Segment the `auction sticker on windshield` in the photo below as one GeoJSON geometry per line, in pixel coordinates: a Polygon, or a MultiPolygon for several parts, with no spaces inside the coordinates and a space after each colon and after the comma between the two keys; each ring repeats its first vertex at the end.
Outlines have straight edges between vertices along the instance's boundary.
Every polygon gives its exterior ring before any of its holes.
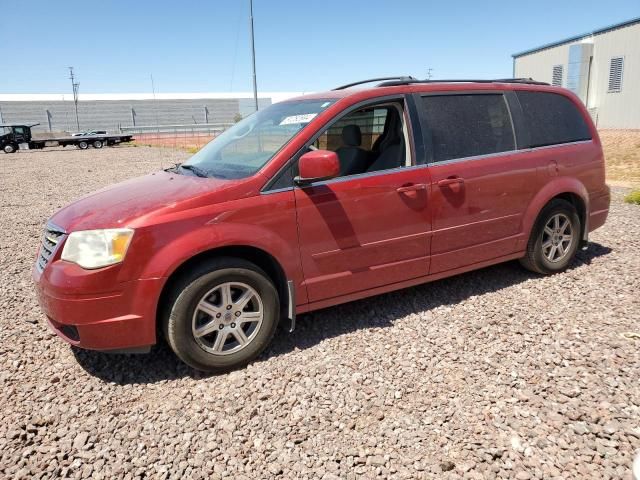
{"type": "Polygon", "coordinates": [[[309,123],[313,118],[317,116],[317,113],[312,113],[310,114],[294,115],[286,117],[281,121],[279,125],[297,124],[302,123],[309,123]]]}

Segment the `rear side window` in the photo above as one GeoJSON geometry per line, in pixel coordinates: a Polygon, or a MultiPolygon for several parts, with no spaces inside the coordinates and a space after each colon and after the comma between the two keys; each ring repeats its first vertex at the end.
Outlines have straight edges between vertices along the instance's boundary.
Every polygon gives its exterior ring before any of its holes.
{"type": "Polygon", "coordinates": [[[592,139],[588,126],[579,110],[569,98],[555,93],[519,91],[516,94],[522,107],[525,125],[528,131],[530,140],[529,145],[523,145],[520,147],[528,148],[559,144],[592,139]]]}
{"type": "Polygon", "coordinates": [[[514,135],[509,112],[502,94],[473,94],[469,95],[440,95],[423,97],[424,106],[431,138],[432,157],[434,162],[439,162],[453,159],[498,153],[515,149],[514,135]]]}

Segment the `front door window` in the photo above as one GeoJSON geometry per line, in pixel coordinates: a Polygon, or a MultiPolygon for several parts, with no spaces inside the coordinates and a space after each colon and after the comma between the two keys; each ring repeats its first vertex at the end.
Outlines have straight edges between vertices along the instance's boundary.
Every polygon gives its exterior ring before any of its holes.
{"type": "Polygon", "coordinates": [[[411,157],[408,145],[403,106],[399,101],[390,103],[368,106],[349,113],[335,122],[319,136],[313,144],[315,148],[333,151],[337,153],[340,163],[340,176],[357,175],[407,166],[411,164],[411,157]]]}

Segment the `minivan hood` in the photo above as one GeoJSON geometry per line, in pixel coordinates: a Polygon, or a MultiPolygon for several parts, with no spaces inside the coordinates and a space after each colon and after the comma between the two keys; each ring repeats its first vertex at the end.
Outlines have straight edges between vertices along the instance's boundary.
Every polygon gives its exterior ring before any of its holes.
{"type": "MultiPolygon", "coordinates": [[[[73,231],[126,226],[134,220],[156,211],[185,208],[185,204],[204,196],[221,197],[220,193],[234,187],[243,182],[213,178],[203,178],[160,171],[144,176],[131,179],[99,190],[77,200],[55,213],[49,221],[69,232],[73,231]]],[[[207,198],[212,201],[221,201],[219,199],[207,198]]],[[[228,195],[224,195],[225,200],[230,199],[228,195]]]]}

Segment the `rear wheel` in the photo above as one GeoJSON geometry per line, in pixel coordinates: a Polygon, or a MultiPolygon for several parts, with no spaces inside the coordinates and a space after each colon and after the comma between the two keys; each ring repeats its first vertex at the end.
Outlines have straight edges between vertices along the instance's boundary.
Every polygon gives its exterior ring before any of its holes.
{"type": "Polygon", "coordinates": [[[103,142],[100,140],[95,140],[93,143],[93,147],[97,149],[99,149],[103,147],[103,142]]]}
{"type": "Polygon", "coordinates": [[[13,153],[17,150],[16,149],[13,145],[9,144],[4,146],[3,151],[8,154],[13,153]]]}
{"type": "Polygon", "coordinates": [[[78,147],[81,149],[87,149],[89,145],[88,144],[86,141],[82,141],[78,143],[78,147]]]}
{"type": "Polygon", "coordinates": [[[198,370],[217,372],[226,371],[246,365],[263,351],[270,342],[275,332],[279,318],[279,301],[276,289],[265,273],[255,265],[240,259],[220,258],[200,265],[185,275],[173,285],[162,318],[162,325],[165,337],[171,348],[181,360],[198,370]]]}
{"type": "Polygon", "coordinates": [[[543,274],[551,274],[565,270],[573,259],[578,248],[580,240],[581,226],[580,219],[575,207],[565,200],[555,199],[546,205],[539,215],[528,242],[526,256],[519,261],[524,267],[532,271],[543,274]]]}

